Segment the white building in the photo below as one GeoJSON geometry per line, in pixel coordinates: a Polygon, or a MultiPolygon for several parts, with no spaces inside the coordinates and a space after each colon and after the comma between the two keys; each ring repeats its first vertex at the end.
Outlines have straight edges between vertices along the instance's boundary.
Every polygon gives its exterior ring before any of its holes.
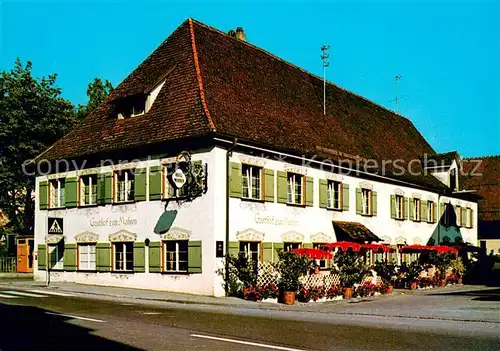
{"type": "Polygon", "coordinates": [[[456,154],[453,164],[434,169],[429,162],[420,160],[425,154],[435,161],[442,160],[407,119],[332,84],[327,85],[327,115],[322,114],[322,80],[246,42],[189,19],[185,22],[116,89],[109,99],[66,136],[37,158],[37,164],[51,165],[51,173],[38,175],[35,225],[36,279],[45,280],[49,271],[51,281],[69,281],[82,283],[155,289],[220,296],[224,294],[221,278],[215,271],[222,266],[222,254],[243,251],[260,260],[273,261],[279,248],[306,247],[342,240],[369,241],[377,240],[390,245],[477,241],[477,197],[461,188],[459,182],[460,158],[456,154]],[[398,161],[401,168],[410,165],[414,175],[407,170],[398,175],[398,161]]]}

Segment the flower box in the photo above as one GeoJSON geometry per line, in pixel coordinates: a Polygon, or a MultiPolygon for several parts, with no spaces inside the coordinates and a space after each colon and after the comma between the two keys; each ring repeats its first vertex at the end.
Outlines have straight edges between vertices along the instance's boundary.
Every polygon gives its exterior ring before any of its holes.
{"type": "Polygon", "coordinates": [[[278,298],[264,298],[262,301],[262,302],[267,303],[276,303],[277,305],[278,301],[278,298]]]}

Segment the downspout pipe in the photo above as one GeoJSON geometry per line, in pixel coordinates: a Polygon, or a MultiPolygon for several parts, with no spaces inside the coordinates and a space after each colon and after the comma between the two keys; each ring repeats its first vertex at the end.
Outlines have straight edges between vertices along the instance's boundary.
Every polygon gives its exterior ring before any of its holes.
{"type": "Polygon", "coordinates": [[[229,254],[229,239],[230,235],[229,224],[229,216],[230,212],[229,208],[230,192],[230,158],[232,155],[233,151],[237,146],[238,139],[234,138],[232,145],[227,149],[226,154],[226,199],[225,228],[225,252],[226,256],[225,263],[225,292],[227,297],[229,293],[227,281],[229,281],[229,263],[227,257],[229,254]]]}

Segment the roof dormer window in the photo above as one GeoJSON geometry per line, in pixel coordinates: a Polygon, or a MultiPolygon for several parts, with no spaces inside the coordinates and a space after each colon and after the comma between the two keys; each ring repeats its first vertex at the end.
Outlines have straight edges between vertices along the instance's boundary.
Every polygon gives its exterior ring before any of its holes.
{"type": "Polygon", "coordinates": [[[133,117],[141,115],[145,113],[145,104],[146,100],[144,99],[139,99],[135,101],[134,101],[132,105],[131,117],[133,117]]]}
{"type": "Polygon", "coordinates": [[[146,106],[147,96],[139,95],[135,95],[137,96],[132,96],[126,99],[119,102],[116,107],[117,115],[118,119],[124,119],[139,116],[144,114],[146,110],[146,106]]]}

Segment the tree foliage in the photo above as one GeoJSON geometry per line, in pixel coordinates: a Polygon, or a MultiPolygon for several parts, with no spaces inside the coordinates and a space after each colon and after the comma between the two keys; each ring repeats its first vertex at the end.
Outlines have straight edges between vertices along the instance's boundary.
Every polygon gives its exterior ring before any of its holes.
{"type": "Polygon", "coordinates": [[[85,105],[79,105],[77,109],[77,114],[79,119],[85,118],[89,114],[94,110],[102,103],[104,102],[109,95],[114,89],[111,83],[107,80],[103,81],[99,78],[94,78],[94,81],[88,84],[87,93],[88,99],[88,103],[85,105]]]}
{"type": "Polygon", "coordinates": [[[0,71],[0,207],[9,218],[9,226],[12,231],[25,234],[33,233],[33,209],[32,191],[34,187],[35,177],[24,172],[23,165],[26,161],[34,158],[70,130],[77,121],[74,108],[71,102],[61,97],[61,90],[55,85],[57,74],[52,74],[47,77],[35,78],[32,74],[32,63],[28,61],[25,66],[18,58],[11,71],[0,71]]]}

